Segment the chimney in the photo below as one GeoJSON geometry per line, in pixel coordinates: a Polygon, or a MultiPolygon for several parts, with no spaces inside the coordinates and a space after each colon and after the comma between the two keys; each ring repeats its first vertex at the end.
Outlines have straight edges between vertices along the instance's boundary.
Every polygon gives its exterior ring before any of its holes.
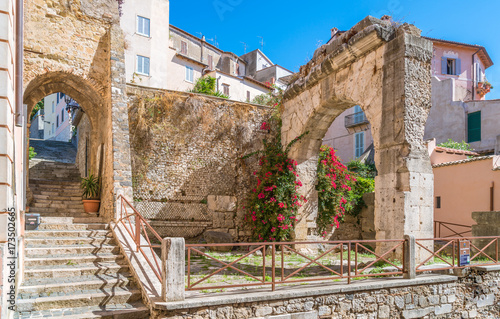
{"type": "Polygon", "coordinates": [[[331,37],[334,37],[339,31],[339,29],[335,27],[331,29],[331,37]]]}

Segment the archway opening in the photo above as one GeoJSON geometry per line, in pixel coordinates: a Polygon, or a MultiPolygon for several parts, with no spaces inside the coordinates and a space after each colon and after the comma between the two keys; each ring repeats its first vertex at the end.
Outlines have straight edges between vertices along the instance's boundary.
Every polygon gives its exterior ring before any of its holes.
{"type": "MultiPolygon", "coordinates": [[[[98,196],[102,199],[108,192],[110,184],[106,177],[112,176],[111,158],[108,149],[111,138],[109,108],[106,108],[100,92],[87,80],[66,72],[49,72],[32,80],[25,89],[24,100],[30,115],[29,148],[33,150],[28,173],[28,201],[31,213],[38,213],[42,216],[87,218],[81,205],[82,192],[80,185],[81,177],[86,177],[91,174],[99,178],[100,191],[98,196]]],[[[112,207],[103,208],[112,211],[112,207]]],[[[99,212],[103,213],[102,204],[99,212]]]]}

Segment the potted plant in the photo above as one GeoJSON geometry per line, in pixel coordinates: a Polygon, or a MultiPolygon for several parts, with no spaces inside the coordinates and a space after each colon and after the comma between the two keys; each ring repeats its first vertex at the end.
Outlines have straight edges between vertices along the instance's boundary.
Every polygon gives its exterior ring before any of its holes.
{"type": "Polygon", "coordinates": [[[84,207],[85,213],[96,213],[99,211],[100,201],[99,197],[100,195],[100,178],[92,174],[85,178],[81,178],[81,187],[83,191],[82,195],[82,199],[84,207]]]}

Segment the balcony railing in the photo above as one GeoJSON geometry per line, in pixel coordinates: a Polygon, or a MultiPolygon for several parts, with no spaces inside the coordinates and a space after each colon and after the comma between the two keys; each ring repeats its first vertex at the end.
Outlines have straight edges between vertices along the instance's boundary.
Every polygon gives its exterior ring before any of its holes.
{"type": "Polygon", "coordinates": [[[354,113],[345,117],[345,126],[346,128],[350,128],[356,126],[364,124],[368,124],[369,122],[366,117],[363,111],[360,112],[354,113]]]}

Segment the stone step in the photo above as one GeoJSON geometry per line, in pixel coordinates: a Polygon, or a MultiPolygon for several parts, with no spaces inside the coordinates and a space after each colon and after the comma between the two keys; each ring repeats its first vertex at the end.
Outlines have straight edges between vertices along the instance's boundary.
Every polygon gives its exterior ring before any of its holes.
{"type": "Polygon", "coordinates": [[[28,312],[52,309],[83,307],[102,305],[123,304],[141,300],[141,293],[139,289],[130,290],[118,288],[114,289],[104,289],[84,291],[80,294],[71,294],[60,296],[41,297],[33,299],[17,299],[17,311],[24,312],[28,312]]]}
{"type": "Polygon", "coordinates": [[[25,238],[43,238],[50,237],[54,238],[65,237],[107,237],[112,237],[112,233],[108,230],[37,230],[35,231],[25,231],[25,238]]]}
{"type": "Polygon", "coordinates": [[[92,319],[96,318],[103,319],[144,319],[149,318],[149,309],[141,303],[137,302],[138,303],[131,303],[107,306],[106,305],[93,307],[76,307],[38,311],[30,313],[34,318],[42,318],[40,317],[56,319],[92,319]]]}
{"type": "Polygon", "coordinates": [[[90,214],[88,213],[85,215],[90,217],[83,217],[75,216],[73,219],[73,223],[103,223],[103,219],[100,217],[93,217],[97,215],[93,214],[90,214]]]}
{"type": "Polygon", "coordinates": [[[116,287],[129,287],[134,285],[131,273],[119,273],[112,276],[106,276],[102,275],[90,277],[78,277],[74,280],[70,280],[66,281],[62,278],[56,278],[56,280],[48,281],[47,280],[43,281],[39,284],[33,281],[27,282],[19,288],[19,297],[22,299],[29,299],[41,294],[46,294],[39,297],[48,296],[55,294],[61,295],[61,293],[72,293],[76,291],[116,287]]]}
{"type": "Polygon", "coordinates": [[[36,202],[40,201],[40,202],[44,200],[53,201],[71,201],[76,200],[81,201],[82,199],[81,193],[79,196],[54,196],[37,194],[33,194],[33,197],[36,202]]]}
{"type": "Polygon", "coordinates": [[[30,205],[30,213],[84,213],[83,204],[81,208],[61,208],[41,207],[34,207],[32,209],[30,205]]]}
{"type": "Polygon", "coordinates": [[[73,265],[93,263],[108,263],[115,262],[120,264],[124,262],[124,257],[120,254],[94,254],[90,255],[68,255],[48,256],[33,258],[25,258],[25,267],[47,266],[54,265],[73,265]]]}
{"type": "Polygon", "coordinates": [[[59,191],[41,190],[34,190],[32,189],[34,196],[47,196],[50,198],[56,198],[64,196],[73,197],[77,197],[82,198],[82,192],[80,191],[59,191]]]}
{"type": "Polygon", "coordinates": [[[98,223],[92,224],[94,223],[88,224],[84,223],[80,224],[75,224],[71,223],[71,224],[48,223],[47,223],[44,223],[39,225],[38,230],[47,230],[45,231],[52,230],[62,230],[60,231],[67,230],[102,230],[109,229],[109,225],[107,224],[98,223]]]}
{"type": "Polygon", "coordinates": [[[75,181],[70,184],[63,184],[58,180],[52,180],[54,181],[41,184],[43,183],[34,183],[30,182],[29,187],[30,185],[30,189],[35,190],[33,191],[46,189],[49,190],[73,190],[71,191],[81,190],[80,183],[75,181]]]}
{"type": "MultiPolygon", "coordinates": [[[[86,220],[90,218],[95,219],[93,218],[98,218],[96,214],[97,213],[89,213],[81,212],[77,213],[73,212],[41,212],[37,210],[38,208],[31,209],[30,207],[30,213],[40,214],[41,217],[47,217],[45,216],[52,217],[73,218],[80,218],[78,219],[85,222],[86,220]]],[[[102,222],[101,218],[99,221],[102,222]]]]}
{"type": "Polygon", "coordinates": [[[58,246],[81,245],[96,245],[111,244],[115,242],[114,237],[77,237],[73,238],[65,237],[58,238],[25,238],[26,247],[38,247],[45,246],[54,247],[58,246]]]}
{"type": "Polygon", "coordinates": [[[42,198],[43,194],[38,196],[34,197],[34,203],[45,204],[62,204],[66,203],[75,204],[82,204],[82,197],[69,197],[69,196],[63,199],[57,199],[51,198],[47,196],[46,198],[42,198]]]}
{"type": "Polygon", "coordinates": [[[69,209],[83,208],[83,204],[81,200],[80,201],[50,202],[44,202],[34,201],[30,206],[30,208],[71,208],[69,209]]]}
{"type": "Polygon", "coordinates": [[[97,276],[104,274],[106,275],[119,273],[128,272],[129,268],[127,264],[111,263],[97,263],[93,264],[84,264],[72,265],[54,266],[56,265],[46,266],[52,268],[42,268],[34,267],[26,269],[25,268],[24,277],[27,280],[33,279],[50,278],[78,277],[93,275],[97,276]]]}
{"type": "Polygon", "coordinates": [[[58,187],[60,188],[65,187],[72,188],[76,188],[80,187],[80,180],[74,179],[70,179],[68,180],[60,178],[54,178],[52,179],[30,179],[29,183],[30,187],[58,187]]]}
{"type": "Polygon", "coordinates": [[[37,257],[42,257],[46,255],[51,255],[74,254],[96,254],[103,253],[101,254],[109,253],[118,254],[120,251],[119,247],[115,245],[103,245],[99,246],[87,245],[76,245],[72,246],[46,247],[28,247],[25,249],[26,257],[36,258],[37,257]]]}

